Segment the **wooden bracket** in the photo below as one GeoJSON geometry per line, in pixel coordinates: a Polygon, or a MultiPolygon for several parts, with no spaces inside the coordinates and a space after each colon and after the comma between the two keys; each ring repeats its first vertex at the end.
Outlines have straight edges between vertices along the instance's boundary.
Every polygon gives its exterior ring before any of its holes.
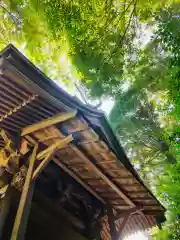
{"type": "Polygon", "coordinates": [[[124,217],[129,214],[133,214],[139,211],[142,211],[144,209],[141,207],[135,207],[133,208],[132,208],[121,213],[116,216],[115,215],[115,220],[119,220],[120,218],[124,217]]]}
{"type": "MultiPolygon", "coordinates": [[[[37,154],[36,160],[42,160],[42,161],[39,166],[35,169],[32,180],[33,179],[34,181],[44,169],[52,158],[56,150],[58,150],[69,144],[73,139],[72,135],[69,135],[69,136],[62,138],[64,139],[58,140],[55,143],[48,147],[44,150],[37,154]]],[[[37,144],[37,141],[32,138],[32,137],[28,135],[24,137],[29,143],[33,144],[37,144]]]]}
{"type": "Polygon", "coordinates": [[[65,139],[60,140],[53,144],[49,147],[42,151],[38,154],[37,155],[37,159],[41,159],[44,158],[44,159],[40,164],[35,170],[33,174],[32,180],[33,178],[33,180],[37,179],[37,178],[47,165],[52,158],[53,155],[56,150],[59,149],[63,148],[65,146],[73,140],[72,136],[70,134],[70,136],[63,138],[65,139]]]}
{"type": "Polygon", "coordinates": [[[125,215],[121,224],[118,232],[119,234],[118,235],[118,239],[121,240],[122,240],[121,236],[122,236],[123,229],[124,229],[131,215],[132,214],[127,214],[126,217],[125,215]]]}
{"type": "Polygon", "coordinates": [[[119,236],[118,234],[118,239],[121,240],[122,235],[123,231],[123,230],[125,227],[129,219],[134,213],[138,213],[142,211],[143,210],[142,207],[136,207],[131,209],[130,209],[122,213],[118,214],[115,218],[115,220],[120,220],[118,219],[123,218],[123,220],[121,224],[119,230],[118,228],[119,236]]]}
{"type": "Polygon", "coordinates": [[[45,128],[58,123],[63,122],[74,117],[76,114],[76,110],[75,112],[69,113],[62,113],[60,114],[47,119],[39,122],[35,124],[33,124],[22,129],[21,136],[25,136],[26,135],[34,132],[45,128]]]}

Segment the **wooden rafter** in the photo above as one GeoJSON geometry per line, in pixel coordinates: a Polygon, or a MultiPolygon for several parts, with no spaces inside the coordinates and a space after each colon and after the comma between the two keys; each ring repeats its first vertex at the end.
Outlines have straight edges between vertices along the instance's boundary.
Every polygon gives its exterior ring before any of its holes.
{"type": "Polygon", "coordinates": [[[60,114],[47,119],[39,122],[35,124],[33,124],[22,129],[21,136],[25,136],[26,135],[34,132],[45,128],[58,123],[63,122],[74,117],[76,114],[76,110],[75,112],[69,113],[62,113],[60,114]]]}
{"type": "Polygon", "coordinates": [[[105,200],[101,197],[89,186],[80,178],[72,171],[67,167],[60,161],[56,158],[53,158],[53,161],[67,173],[72,177],[80,184],[88,191],[98,199],[104,204],[106,204],[105,200]]]}
{"type": "Polygon", "coordinates": [[[98,161],[98,164],[104,164],[117,163],[113,160],[108,160],[104,161],[98,161]]]}
{"type": "Polygon", "coordinates": [[[99,176],[101,178],[117,193],[120,197],[124,199],[126,203],[132,207],[135,207],[136,206],[128,196],[124,194],[122,190],[104,174],[95,164],[90,161],[90,159],[89,159],[76,147],[71,148],[76,152],[79,157],[86,163],[88,163],[88,164],[99,176]]]}
{"type": "Polygon", "coordinates": [[[128,214],[133,214],[137,212],[137,211],[141,211],[144,209],[141,207],[135,207],[133,208],[132,208],[121,213],[114,217],[115,219],[116,220],[117,220],[127,215],[128,214]]]}
{"type": "Polygon", "coordinates": [[[9,117],[13,114],[17,112],[22,108],[26,106],[31,102],[37,98],[37,95],[34,95],[30,97],[29,98],[28,100],[24,100],[23,102],[19,104],[15,107],[13,108],[8,112],[2,116],[0,117],[0,121],[1,123],[4,119],[9,117]]]}
{"type": "Polygon", "coordinates": [[[40,139],[39,138],[39,142],[43,142],[41,143],[51,140],[61,140],[62,138],[61,137],[47,136],[48,137],[44,137],[40,139]]]}
{"type": "Polygon", "coordinates": [[[120,204],[118,205],[113,205],[115,210],[120,211],[125,211],[129,210],[130,206],[126,205],[122,205],[120,204]]]}
{"type": "Polygon", "coordinates": [[[28,135],[26,135],[24,139],[27,140],[30,145],[33,145],[38,144],[38,140],[37,142],[35,139],[28,135]]]}
{"type": "MultiPolygon", "coordinates": [[[[87,184],[80,178],[71,170],[56,157],[53,157],[53,161],[67,173],[72,177],[80,184],[88,191],[94,196],[98,199],[104,204],[106,204],[106,201],[101,197],[100,197],[98,193],[97,193],[87,184]]],[[[37,143],[36,140],[35,140],[31,137],[29,136],[24,137],[31,143],[33,143],[33,144],[37,143]]]]}
{"type": "Polygon", "coordinates": [[[37,159],[40,159],[47,155],[49,153],[54,151],[55,150],[60,149],[70,143],[73,139],[71,135],[66,137],[65,137],[62,139],[57,141],[53,144],[44,150],[39,153],[38,152],[37,159]]]}
{"type": "Polygon", "coordinates": [[[92,138],[90,139],[82,141],[80,141],[76,144],[80,145],[84,145],[94,143],[96,143],[100,140],[96,138],[92,138]]]}
{"type": "Polygon", "coordinates": [[[78,132],[82,132],[88,129],[88,124],[86,123],[81,123],[81,125],[73,128],[69,130],[67,130],[68,132],[68,134],[72,134],[78,132]]]}

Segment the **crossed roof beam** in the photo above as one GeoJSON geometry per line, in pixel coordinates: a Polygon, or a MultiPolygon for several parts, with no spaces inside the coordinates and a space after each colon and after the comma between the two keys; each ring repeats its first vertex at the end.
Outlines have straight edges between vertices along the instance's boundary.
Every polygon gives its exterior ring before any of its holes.
{"type": "MultiPolygon", "coordinates": [[[[81,179],[71,170],[56,157],[54,157],[56,151],[66,146],[72,146],[68,145],[73,141],[72,135],[68,135],[62,139],[57,139],[55,143],[38,153],[38,141],[33,139],[30,135],[31,135],[35,132],[42,130],[56,124],[64,122],[75,117],[77,112],[73,112],[71,113],[62,113],[47,119],[23,128],[21,132],[21,137],[29,141],[34,146],[33,151],[30,158],[28,170],[24,186],[22,192],[21,198],[15,221],[11,240],[19,239],[20,235],[25,233],[21,230],[28,218],[25,221],[23,212],[26,207],[26,201],[30,198],[29,193],[33,185],[34,180],[36,180],[40,174],[45,168],[49,162],[53,159],[53,161],[78,182],[87,190],[104,204],[108,204],[104,199],[87,184],[81,179]],[[40,165],[35,169],[35,160],[41,160],[40,165]]],[[[129,206],[131,209],[126,211],[125,221],[124,219],[123,222],[122,227],[124,227],[131,214],[138,209],[132,200],[112,181],[109,177],[104,174],[102,170],[89,159],[77,146],[73,145],[73,149],[78,156],[93,169],[96,174],[117,193],[119,197],[123,199],[129,206]]],[[[110,220],[115,225],[115,221],[124,216],[120,215],[114,216],[114,218],[110,220]]],[[[137,210],[141,212],[141,209],[137,210]]]]}

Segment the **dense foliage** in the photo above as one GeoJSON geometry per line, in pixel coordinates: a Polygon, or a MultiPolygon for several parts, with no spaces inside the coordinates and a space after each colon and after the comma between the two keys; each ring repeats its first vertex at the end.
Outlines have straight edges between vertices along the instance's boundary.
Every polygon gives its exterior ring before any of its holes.
{"type": "Polygon", "coordinates": [[[156,193],[167,208],[167,221],[162,230],[154,233],[154,239],[180,239],[179,223],[179,218],[180,204],[179,200],[180,188],[179,186],[180,176],[179,160],[180,152],[179,105],[180,82],[179,77],[179,35],[179,5],[175,5],[162,11],[158,12],[155,18],[156,26],[156,30],[151,40],[148,44],[141,52],[133,65],[133,69],[127,71],[128,75],[128,79],[131,83],[128,89],[123,95],[117,96],[115,105],[110,116],[110,120],[120,140],[124,142],[127,151],[130,157],[139,171],[142,177],[156,193]]]}
{"type": "Polygon", "coordinates": [[[110,115],[109,119],[112,126],[130,158],[142,177],[167,208],[167,220],[161,231],[154,231],[154,239],[180,239],[179,223],[180,219],[180,140],[180,53],[180,6],[177,0],[153,0],[149,1],[141,0],[124,0],[120,1],[110,0],[64,0],[60,1],[52,0],[45,1],[29,0],[5,0],[0,2],[0,48],[5,47],[8,43],[12,42],[36,64],[52,78],[66,85],[69,89],[73,86],[80,86],[84,93],[89,99],[102,101],[107,97],[113,99],[115,103],[110,115]]]}

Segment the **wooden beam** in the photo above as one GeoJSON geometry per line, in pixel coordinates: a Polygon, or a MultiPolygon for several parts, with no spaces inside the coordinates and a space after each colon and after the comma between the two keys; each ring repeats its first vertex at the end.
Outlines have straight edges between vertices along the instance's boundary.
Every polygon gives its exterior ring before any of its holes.
{"type": "Polygon", "coordinates": [[[108,219],[109,226],[110,230],[111,240],[118,240],[116,227],[114,219],[113,208],[112,210],[111,206],[107,205],[106,207],[108,219]]]}
{"type": "Polygon", "coordinates": [[[67,173],[73,178],[80,184],[88,191],[93,195],[104,204],[106,204],[105,200],[98,195],[92,188],[82,181],[82,179],[80,178],[72,171],[67,167],[59,160],[57,158],[53,158],[53,161],[67,173]]]}
{"type": "Polygon", "coordinates": [[[35,145],[29,162],[29,166],[26,177],[24,185],[22,192],[20,201],[17,212],[15,220],[11,237],[11,240],[19,240],[24,239],[24,236],[28,219],[32,198],[34,186],[34,183],[31,182],[33,173],[34,165],[35,162],[38,149],[38,145],[35,145]]]}
{"type": "MultiPolygon", "coordinates": [[[[63,138],[61,137],[47,136],[48,137],[44,137],[38,140],[41,142],[44,142],[50,140],[60,140],[63,138]]],[[[85,127],[80,128],[76,127],[78,128],[74,128],[73,130],[67,130],[68,134],[71,134],[76,133],[80,131],[82,131],[82,129],[85,130],[85,127]]],[[[88,129],[88,125],[86,123],[86,129],[88,129]]],[[[81,142],[80,142],[77,144],[81,144],[81,142]]],[[[83,144],[85,143],[83,142],[82,142],[83,144]]]]}
{"type": "Polygon", "coordinates": [[[38,141],[43,143],[44,142],[51,140],[62,140],[62,137],[46,136],[48,137],[46,137],[39,139],[38,140],[38,141]]]}
{"type": "Polygon", "coordinates": [[[113,205],[114,209],[117,211],[125,211],[129,210],[130,206],[126,205],[113,205]]]}
{"type": "Polygon", "coordinates": [[[69,136],[62,138],[64,139],[58,140],[53,144],[44,150],[37,154],[37,159],[40,159],[44,157],[49,153],[54,151],[55,150],[63,148],[65,146],[73,140],[72,136],[71,135],[69,136]]]}
{"type": "Polygon", "coordinates": [[[121,213],[116,216],[115,215],[115,220],[117,220],[127,215],[128,214],[133,214],[137,212],[137,211],[141,211],[144,209],[141,207],[135,207],[133,208],[132,208],[121,213]]]}
{"type": "Polygon", "coordinates": [[[108,160],[104,161],[99,161],[96,163],[100,164],[103,164],[116,163],[116,161],[112,160],[108,160]]]}
{"type": "Polygon", "coordinates": [[[136,212],[142,217],[142,219],[147,226],[149,225],[149,223],[145,215],[142,211],[141,212],[140,210],[136,212]]]}
{"type": "Polygon", "coordinates": [[[89,165],[100,177],[101,178],[117,193],[120,197],[124,199],[126,203],[132,207],[135,207],[136,206],[131,200],[128,196],[126,196],[120,188],[106,176],[100,169],[85,156],[77,147],[74,147],[72,148],[77,154],[84,162],[89,164],[89,165]]]}
{"type": "Polygon", "coordinates": [[[88,129],[89,127],[87,123],[81,123],[81,125],[74,128],[72,128],[69,130],[67,130],[68,135],[69,134],[72,134],[78,132],[82,132],[88,129]]]}
{"type": "MultiPolygon", "coordinates": [[[[112,183],[110,179],[102,173],[100,169],[99,169],[75,146],[74,145],[70,147],[79,155],[79,157],[87,163],[87,162],[91,164],[91,165],[97,172],[101,179],[105,179],[105,183],[106,181],[111,187],[111,182],[113,186],[116,190],[116,194],[117,192],[119,196],[122,197],[121,194],[121,192],[125,199],[124,200],[128,202],[131,207],[135,207],[135,204],[129,199],[125,195],[114,183],[112,183]]],[[[53,159],[59,166],[76,180],[86,189],[96,197],[102,202],[105,203],[104,199],[102,198],[86,184],[75,174],[61,162],[57,159],[53,159]]],[[[35,143],[35,142],[31,137],[27,136],[29,141],[35,143]]]]}
{"type": "Polygon", "coordinates": [[[125,227],[129,219],[131,214],[127,214],[124,218],[122,223],[121,224],[118,233],[119,231],[118,238],[119,240],[123,240],[122,237],[123,230],[125,227]]]}
{"type": "Polygon", "coordinates": [[[49,153],[48,153],[44,159],[40,164],[35,170],[33,174],[32,181],[33,179],[33,181],[37,179],[40,174],[44,169],[47,165],[51,159],[53,152],[53,151],[49,153]]]}
{"type": "Polygon", "coordinates": [[[63,147],[69,143],[73,140],[72,136],[68,136],[63,139],[59,141],[58,141],[51,146],[46,149],[42,152],[41,152],[37,155],[37,159],[41,159],[44,155],[45,157],[45,158],[36,169],[34,172],[32,179],[34,180],[37,179],[37,178],[47,165],[52,158],[53,153],[54,155],[55,150],[59,149],[63,147]]]}
{"type": "Polygon", "coordinates": [[[92,139],[81,141],[78,142],[77,145],[84,145],[98,142],[100,140],[96,138],[92,138],[92,139]]]}
{"type": "Polygon", "coordinates": [[[42,129],[58,123],[63,122],[74,117],[75,117],[76,113],[76,110],[75,112],[69,113],[62,113],[58,115],[52,117],[42,121],[35,124],[33,124],[22,129],[21,136],[25,136],[26,135],[42,129]]]}
{"type": "Polygon", "coordinates": [[[29,144],[33,146],[34,145],[38,144],[38,141],[37,141],[30,136],[28,135],[26,135],[25,138],[25,140],[27,140],[29,144]]]}

